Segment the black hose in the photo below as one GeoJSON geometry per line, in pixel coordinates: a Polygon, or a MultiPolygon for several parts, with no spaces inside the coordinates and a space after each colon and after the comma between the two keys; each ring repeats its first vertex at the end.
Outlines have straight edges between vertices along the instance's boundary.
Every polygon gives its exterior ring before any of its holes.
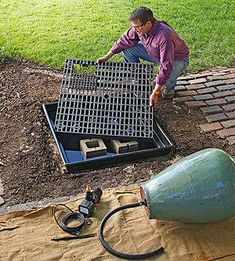
{"type": "Polygon", "coordinates": [[[105,216],[101,222],[98,234],[100,241],[104,248],[109,252],[115,256],[122,258],[131,260],[136,259],[142,259],[146,258],[162,253],[164,250],[164,248],[162,247],[150,252],[139,254],[132,254],[119,252],[115,250],[105,241],[103,233],[105,225],[109,218],[113,215],[119,211],[130,208],[140,207],[139,206],[145,205],[145,201],[140,201],[142,202],[133,203],[122,206],[115,209],[111,211],[105,216]]]}

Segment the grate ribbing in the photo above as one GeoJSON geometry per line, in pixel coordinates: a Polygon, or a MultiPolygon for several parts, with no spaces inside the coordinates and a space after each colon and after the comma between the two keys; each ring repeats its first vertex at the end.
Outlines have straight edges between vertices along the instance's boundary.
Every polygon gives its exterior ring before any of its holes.
{"type": "Polygon", "coordinates": [[[151,81],[153,77],[153,66],[149,64],[110,62],[99,64],[93,61],[87,61],[71,59],[67,59],[64,70],[60,95],[55,122],[55,131],[61,132],[120,137],[153,138],[153,112],[149,105],[149,96],[151,92],[151,81]]]}

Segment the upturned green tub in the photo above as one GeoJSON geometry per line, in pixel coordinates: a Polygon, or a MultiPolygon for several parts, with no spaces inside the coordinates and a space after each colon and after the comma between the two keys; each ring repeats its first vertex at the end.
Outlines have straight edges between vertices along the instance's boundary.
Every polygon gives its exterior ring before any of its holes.
{"type": "Polygon", "coordinates": [[[224,151],[217,149],[211,148],[197,152],[186,157],[171,165],[159,174],[154,176],[140,187],[142,199],[146,200],[147,204],[146,209],[150,218],[194,223],[205,223],[218,221],[233,217],[235,214],[235,163],[232,157],[224,151]]]}

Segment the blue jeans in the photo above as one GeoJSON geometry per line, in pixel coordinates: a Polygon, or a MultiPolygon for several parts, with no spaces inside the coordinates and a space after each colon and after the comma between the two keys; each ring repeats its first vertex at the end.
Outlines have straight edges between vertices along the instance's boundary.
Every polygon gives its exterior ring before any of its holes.
{"type": "MultiPolygon", "coordinates": [[[[142,59],[151,62],[158,65],[160,64],[160,62],[153,59],[147,52],[142,43],[139,42],[137,45],[128,48],[123,51],[124,55],[124,58],[126,62],[139,63],[141,58],[142,59]]],[[[181,60],[175,60],[173,65],[173,69],[171,74],[169,78],[165,84],[165,88],[168,90],[172,90],[175,86],[177,81],[177,78],[183,74],[189,63],[189,59],[188,57],[181,60]]]]}

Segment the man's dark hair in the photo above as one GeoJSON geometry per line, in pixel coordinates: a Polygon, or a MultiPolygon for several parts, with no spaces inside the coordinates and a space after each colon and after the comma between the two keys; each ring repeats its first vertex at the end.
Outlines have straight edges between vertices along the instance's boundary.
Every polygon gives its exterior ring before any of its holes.
{"type": "Polygon", "coordinates": [[[130,21],[140,20],[140,22],[145,23],[148,21],[149,21],[153,22],[154,20],[153,12],[148,8],[146,7],[141,7],[143,6],[139,7],[133,11],[129,18],[130,21]]]}

